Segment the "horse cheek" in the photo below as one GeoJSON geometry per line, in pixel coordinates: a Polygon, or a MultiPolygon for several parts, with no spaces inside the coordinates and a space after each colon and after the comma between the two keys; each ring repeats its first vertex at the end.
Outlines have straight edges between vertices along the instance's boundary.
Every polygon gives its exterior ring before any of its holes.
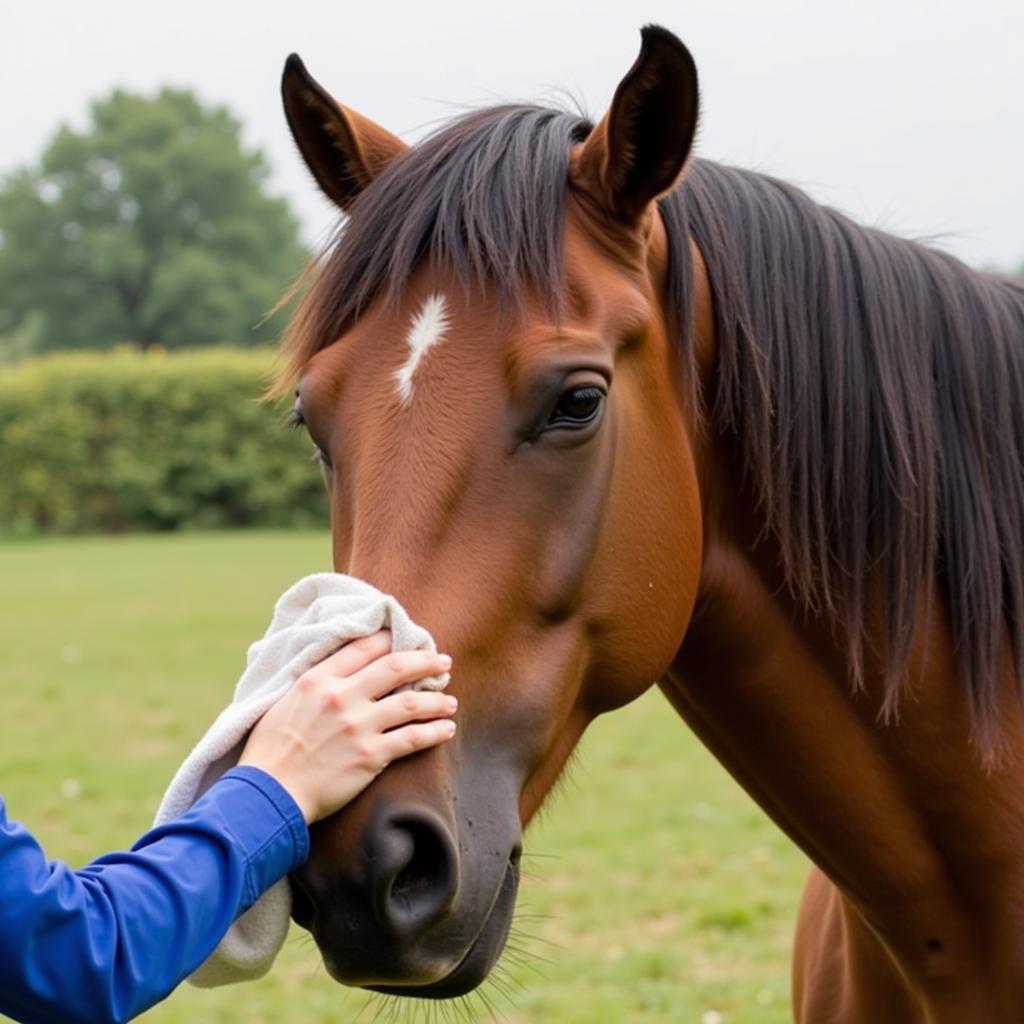
{"type": "Polygon", "coordinates": [[[597,713],[619,707],[638,697],[665,673],[677,652],[691,620],[699,584],[702,554],[703,528],[698,481],[689,444],[675,436],[671,449],[660,431],[635,446],[641,451],[628,460],[635,470],[616,482],[613,499],[618,510],[609,520],[594,567],[594,577],[601,582],[594,609],[595,620],[591,680],[587,688],[587,699],[597,713]]]}

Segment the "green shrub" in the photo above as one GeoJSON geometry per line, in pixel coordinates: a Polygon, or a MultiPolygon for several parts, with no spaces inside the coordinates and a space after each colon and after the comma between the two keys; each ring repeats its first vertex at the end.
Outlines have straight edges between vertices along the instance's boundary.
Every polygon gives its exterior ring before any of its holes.
{"type": "Polygon", "coordinates": [[[327,508],[319,473],[309,457],[309,440],[283,426],[284,408],[258,402],[273,364],[270,351],[215,349],[177,353],[120,351],[47,356],[0,369],[0,533],[128,531],[250,526],[305,526],[326,524],[327,508]]]}

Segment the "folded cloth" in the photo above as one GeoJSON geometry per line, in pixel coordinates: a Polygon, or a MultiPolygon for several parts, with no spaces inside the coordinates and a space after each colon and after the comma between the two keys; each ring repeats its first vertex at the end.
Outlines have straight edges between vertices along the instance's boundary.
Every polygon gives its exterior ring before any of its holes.
{"type": "MultiPolygon", "coordinates": [[[[232,702],[223,710],[178,769],[163,798],[154,823],[161,824],[182,814],[223,774],[236,764],[247,736],[258,720],[308,669],[350,641],[386,628],[391,630],[393,651],[436,650],[432,636],[413,622],[397,600],[364,581],[340,574],[320,573],[301,579],[279,598],[265,636],[249,648],[246,668],[237,684],[232,702]]],[[[291,889],[284,878],[269,889],[249,910],[239,917],[215,951],[188,980],[201,987],[212,987],[262,977],[270,968],[285,939],[291,914],[291,889]]],[[[447,674],[418,681],[416,689],[444,689],[449,679],[447,674]]]]}

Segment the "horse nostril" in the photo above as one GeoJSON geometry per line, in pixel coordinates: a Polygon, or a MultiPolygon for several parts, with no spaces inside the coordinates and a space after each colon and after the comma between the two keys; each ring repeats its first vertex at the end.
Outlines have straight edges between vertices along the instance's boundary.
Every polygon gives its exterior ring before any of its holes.
{"type": "Polygon", "coordinates": [[[446,876],[448,866],[443,845],[432,829],[423,823],[413,821],[405,823],[401,826],[412,838],[412,853],[407,864],[398,872],[392,884],[391,891],[393,898],[403,900],[414,900],[418,894],[435,886],[446,876]]]}
{"type": "Polygon", "coordinates": [[[441,825],[422,817],[403,816],[386,823],[379,838],[378,857],[374,859],[371,871],[377,913],[382,922],[398,932],[409,932],[426,928],[445,912],[453,902],[456,886],[456,869],[454,849],[449,838],[441,825]]]}

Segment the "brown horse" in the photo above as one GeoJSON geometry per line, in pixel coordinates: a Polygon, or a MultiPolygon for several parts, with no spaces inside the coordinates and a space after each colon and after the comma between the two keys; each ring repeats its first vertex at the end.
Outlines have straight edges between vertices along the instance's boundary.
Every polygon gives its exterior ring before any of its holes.
{"type": "Polygon", "coordinates": [[[514,105],[470,113],[413,148],[331,99],[293,56],[282,83],[288,123],[319,186],[347,215],[293,321],[279,393],[299,382],[295,416],[312,434],[331,498],[334,565],[396,594],[454,657],[461,729],[454,743],[391,767],[349,808],[315,830],[311,860],[296,877],[296,920],[312,930],[331,975],[344,983],[430,999],[466,993],[486,976],[503,948],[515,902],[521,835],[589,722],[658,683],[673,706],[752,796],[814,861],[795,936],[794,1005],[799,1022],[1019,1022],[1024,1020],[1024,726],[1019,701],[1024,633],[1024,291],[920,246],[860,227],[774,179],[690,159],[699,108],[696,70],[688,50],[666,30],[645,28],[641,53],[598,126],[562,111],[514,105]]]}

